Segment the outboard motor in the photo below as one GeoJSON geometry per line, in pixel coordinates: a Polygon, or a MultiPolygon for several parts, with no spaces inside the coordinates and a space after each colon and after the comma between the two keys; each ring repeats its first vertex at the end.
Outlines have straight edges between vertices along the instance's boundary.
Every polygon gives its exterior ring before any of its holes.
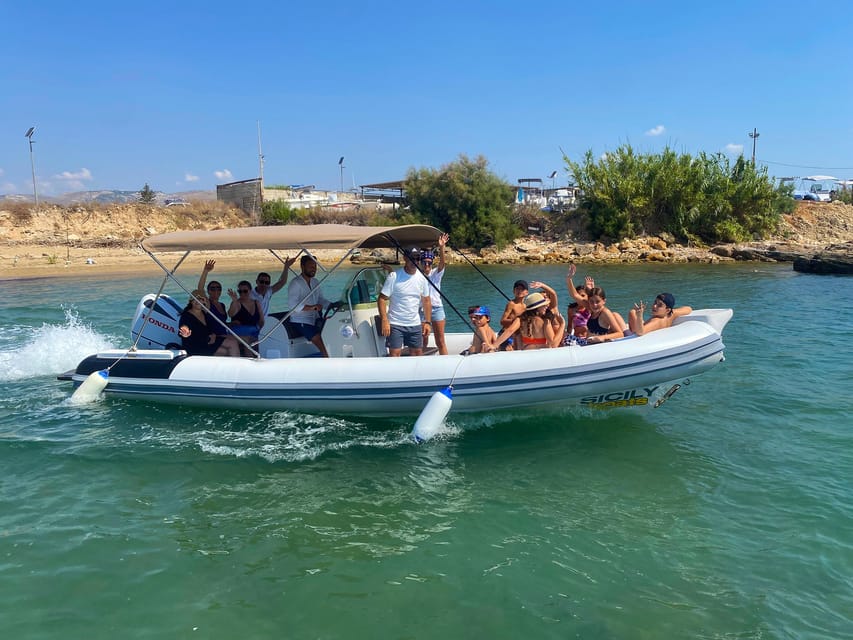
{"type": "Polygon", "coordinates": [[[158,298],[153,294],[147,294],[141,300],[136,310],[131,326],[131,336],[134,343],[141,332],[142,336],[137,345],[140,349],[154,349],[181,348],[181,339],[178,333],[180,316],[184,308],[169,296],[162,295],[158,298]],[[143,318],[145,323],[143,328],[143,318]]]}

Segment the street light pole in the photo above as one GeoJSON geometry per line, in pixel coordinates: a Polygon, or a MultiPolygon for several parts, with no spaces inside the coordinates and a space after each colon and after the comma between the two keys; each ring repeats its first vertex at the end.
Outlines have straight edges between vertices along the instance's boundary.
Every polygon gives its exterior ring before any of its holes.
{"type": "Polygon", "coordinates": [[[33,184],[34,200],[35,208],[38,209],[38,199],[36,181],[34,166],[33,149],[33,142],[32,137],[34,133],[35,127],[30,127],[25,134],[25,137],[27,137],[29,142],[29,148],[31,163],[32,176],[33,184]]]}
{"type": "Polygon", "coordinates": [[[345,157],[341,156],[338,163],[340,168],[340,192],[343,193],[343,169],[345,168],[343,164],[344,158],[345,157]]]}
{"type": "Polygon", "coordinates": [[[755,167],[755,161],[756,141],[760,134],[758,133],[756,127],[752,130],[754,131],[749,133],[749,136],[753,139],[752,162],[753,167],[755,167]]]}

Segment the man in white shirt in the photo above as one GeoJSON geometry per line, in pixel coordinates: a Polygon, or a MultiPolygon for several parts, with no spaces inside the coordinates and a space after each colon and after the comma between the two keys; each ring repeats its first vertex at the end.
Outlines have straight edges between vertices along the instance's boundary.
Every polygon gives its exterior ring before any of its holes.
{"type": "Polygon", "coordinates": [[[272,295],[277,292],[287,283],[289,274],[289,268],[294,264],[296,257],[291,258],[286,257],[284,263],[284,267],[279,279],[276,283],[271,284],[271,277],[269,273],[263,272],[259,273],[256,279],[256,286],[252,289],[251,296],[259,303],[263,317],[269,314],[270,299],[272,295]]]}
{"type": "Polygon", "coordinates": [[[301,272],[290,284],[288,288],[288,305],[291,310],[297,309],[290,316],[291,323],[304,337],[312,342],[320,351],[323,357],[329,357],[321,335],[321,327],[317,327],[317,322],[322,316],[323,310],[330,302],[323,295],[316,278],[317,262],[309,255],[303,255],[300,260],[301,272]]]}
{"type": "Polygon", "coordinates": [[[381,325],[381,334],[387,338],[386,343],[391,357],[400,357],[403,346],[408,346],[410,355],[415,356],[422,355],[424,339],[428,337],[431,325],[431,311],[430,286],[427,280],[417,268],[416,264],[418,249],[412,249],[404,253],[405,261],[404,267],[389,274],[383,286],[377,302],[381,325]],[[421,321],[420,310],[423,306],[423,321],[421,321]]]}

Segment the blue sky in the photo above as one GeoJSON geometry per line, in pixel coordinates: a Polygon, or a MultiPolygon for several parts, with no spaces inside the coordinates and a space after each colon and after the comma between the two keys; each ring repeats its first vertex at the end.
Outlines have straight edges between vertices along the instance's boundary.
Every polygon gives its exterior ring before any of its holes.
{"type": "Polygon", "coordinates": [[[34,154],[39,194],[54,195],[74,190],[151,188],[168,192],[214,188],[216,184],[258,176],[257,126],[260,121],[267,184],[310,184],[332,189],[340,187],[339,156],[344,156],[344,187],[403,178],[409,168],[440,167],[462,154],[486,156],[494,173],[510,181],[558,172],[557,186],[567,181],[560,148],[576,160],[589,148],[597,155],[627,142],[647,153],[669,146],[683,152],[753,153],[748,131],[758,128],[757,158],[774,176],[824,174],[853,179],[853,136],[851,8],[847,2],[582,2],[407,2],[229,3],[207,2],[12,2],[0,3],[0,87],[0,194],[33,192],[26,129],[35,125],[34,154]]]}

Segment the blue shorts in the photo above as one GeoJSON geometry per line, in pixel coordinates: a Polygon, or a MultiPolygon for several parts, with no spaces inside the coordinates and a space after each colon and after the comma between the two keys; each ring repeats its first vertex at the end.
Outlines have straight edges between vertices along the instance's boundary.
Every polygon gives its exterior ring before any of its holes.
{"type": "MultiPolygon", "coordinates": [[[[432,308],[431,317],[431,321],[445,321],[446,317],[445,312],[443,306],[441,307],[436,307],[432,308]]],[[[421,320],[424,320],[423,310],[421,310],[421,320]]]]}
{"type": "Polygon", "coordinates": [[[232,325],[231,330],[237,335],[243,337],[257,338],[259,334],[259,328],[254,325],[232,325]]]}
{"type": "Polygon", "coordinates": [[[401,349],[405,346],[416,349],[423,349],[423,338],[421,325],[406,327],[395,325],[391,325],[389,335],[386,339],[386,346],[390,349],[401,349]]]}
{"type": "Polygon", "coordinates": [[[312,338],[321,332],[319,328],[312,324],[299,323],[295,322],[291,324],[300,334],[311,342],[312,338]]]}

